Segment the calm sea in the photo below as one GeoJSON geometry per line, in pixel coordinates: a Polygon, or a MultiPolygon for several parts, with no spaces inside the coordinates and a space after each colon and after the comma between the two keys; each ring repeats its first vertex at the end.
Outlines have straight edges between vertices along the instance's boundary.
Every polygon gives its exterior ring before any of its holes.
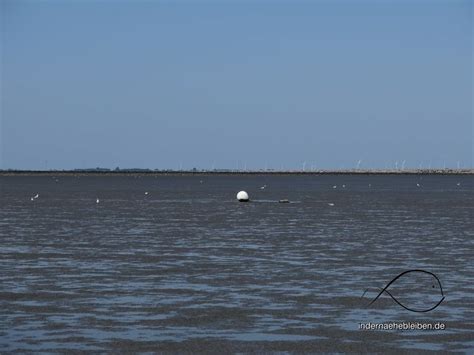
{"type": "Polygon", "coordinates": [[[84,176],[0,177],[0,352],[29,351],[178,351],[183,352],[346,351],[455,350],[471,354],[474,349],[474,178],[467,176],[84,176]],[[360,324],[404,323],[444,327],[430,330],[360,330],[360,324]],[[248,192],[253,202],[240,204],[234,197],[240,189],[248,192]],[[378,294],[398,275],[409,270],[423,270],[430,273],[410,272],[396,280],[377,298],[378,294]],[[443,297],[442,303],[429,312],[415,312],[405,309],[428,310],[443,297]],[[290,204],[277,203],[281,199],[290,199],[290,204]]]}

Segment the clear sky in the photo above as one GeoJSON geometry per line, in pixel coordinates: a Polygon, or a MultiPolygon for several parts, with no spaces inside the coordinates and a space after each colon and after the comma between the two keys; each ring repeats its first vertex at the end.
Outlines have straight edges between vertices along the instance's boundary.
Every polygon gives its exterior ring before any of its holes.
{"type": "Polygon", "coordinates": [[[1,168],[62,169],[91,167],[188,168],[301,168],[306,161],[306,168],[353,168],[361,159],[360,168],[392,167],[405,161],[405,167],[458,167],[473,167],[473,6],[471,1],[262,1],[43,1],[1,0],[1,168]]]}

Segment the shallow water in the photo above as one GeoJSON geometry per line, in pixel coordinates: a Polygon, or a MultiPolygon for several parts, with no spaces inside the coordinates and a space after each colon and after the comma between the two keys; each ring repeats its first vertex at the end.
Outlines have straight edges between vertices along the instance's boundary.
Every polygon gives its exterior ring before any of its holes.
{"type": "MultiPolygon", "coordinates": [[[[34,350],[215,351],[307,351],[454,350],[469,352],[473,351],[474,287],[474,198],[473,179],[469,176],[263,176],[86,176],[0,177],[0,351],[34,350]],[[415,313],[402,308],[384,292],[370,307],[369,302],[397,275],[409,269],[422,269],[433,273],[440,279],[445,300],[431,312],[415,313]],[[444,323],[446,330],[403,331],[359,330],[359,323],[397,322],[444,323]],[[239,204],[234,197],[239,190],[246,190],[253,202],[239,204]],[[285,198],[293,203],[280,205],[277,201],[285,198]]],[[[391,292],[400,302],[431,303],[438,296],[417,281],[392,286],[391,292]],[[405,289],[418,282],[416,293],[405,289]]]]}

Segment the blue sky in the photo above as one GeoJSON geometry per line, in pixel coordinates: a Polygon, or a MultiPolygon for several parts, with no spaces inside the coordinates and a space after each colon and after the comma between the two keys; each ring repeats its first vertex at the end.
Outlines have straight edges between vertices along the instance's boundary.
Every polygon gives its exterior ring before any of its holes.
{"type": "Polygon", "coordinates": [[[360,168],[393,167],[405,160],[405,167],[473,166],[473,10],[471,1],[316,1],[312,2],[268,1],[177,1],[4,1],[2,5],[1,74],[1,167],[26,169],[102,167],[183,168],[302,168],[304,161],[307,168],[351,168],[361,159],[360,168]]]}

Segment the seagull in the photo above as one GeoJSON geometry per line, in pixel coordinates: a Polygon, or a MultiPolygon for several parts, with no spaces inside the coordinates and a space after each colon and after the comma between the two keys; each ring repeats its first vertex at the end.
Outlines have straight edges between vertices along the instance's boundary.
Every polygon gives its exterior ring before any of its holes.
{"type": "Polygon", "coordinates": [[[145,192],[145,195],[148,195],[148,192],[145,192]]]}
{"type": "Polygon", "coordinates": [[[100,201],[98,197],[96,200],[96,204],[99,204],[100,201]]]}
{"type": "Polygon", "coordinates": [[[343,183],[342,187],[345,188],[346,187],[343,183]]]}
{"type": "Polygon", "coordinates": [[[328,203],[329,206],[334,206],[334,203],[328,203]]]}
{"type": "Polygon", "coordinates": [[[34,199],[35,198],[31,197],[31,201],[34,201],[34,199]]]}
{"type": "Polygon", "coordinates": [[[337,185],[335,185],[331,188],[336,189],[337,187],[337,185]]]}
{"type": "Polygon", "coordinates": [[[461,186],[461,183],[459,182],[458,181],[457,186],[461,186]]]}
{"type": "Polygon", "coordinates": [[[264,190],[266,187],[266,185],[264,185],[259,188],[262,190],[264,190]]]}
{"type": "Polygon", "coordinates": [[[420,187],[420,184],[418,183],[415,185],[418,187],[420,187]]]}
{"type": "Polygon", "coordinates": [[[34,196],[34,200],[35,199],[39,198],[39,194],[37,194],[34,196]]]}

